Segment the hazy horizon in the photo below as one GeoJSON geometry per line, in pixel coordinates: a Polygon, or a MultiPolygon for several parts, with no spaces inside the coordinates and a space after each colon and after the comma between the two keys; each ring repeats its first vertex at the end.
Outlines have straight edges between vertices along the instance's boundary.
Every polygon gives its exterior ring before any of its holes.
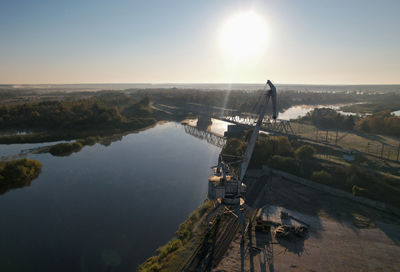
{"type": "MultiPolygon", "coordinates": [[[[47,91],[65,91],[69,92],[80,91],[98,91],[105,90],[120,91],[132,89],[150,89],[173,89],[171,88],[184,89],[213,90],[238,90],[251,91],[263,89],[265,84],[261,83],[228,83],[230,84],[224,83],[87,83],[81,84],[77,83],[75,84],[0,84],[0,89],[27,89],[47,91]]],[[[349,84],[345,85],[319,84],[281,84],[277,83],[276,85],[279,91],[331,92],[377,92],[381,93],[392,92],[400,92],[400,84],[349,84]]]]}
{"type": "MultiPolygon", "coordinates": [[[[0,83],[0,86],[13,85],[29,86],[52,85],[120,85],[124,84],[129,85],[205,85],[209,84],[214,85],[265,85],[265,82],[203,82],[77,82],[65,83],[61,82],[59,83],[0,83]]],[[[387,85],[393,86],[400,85],[400,83],[374,83],[370,84],[360,83],[324,83],[280,83],[278,82],[274,85],[294,85],[298,86],[302,85],[307,86],[365,86],[382,86],[387,85]]]]}

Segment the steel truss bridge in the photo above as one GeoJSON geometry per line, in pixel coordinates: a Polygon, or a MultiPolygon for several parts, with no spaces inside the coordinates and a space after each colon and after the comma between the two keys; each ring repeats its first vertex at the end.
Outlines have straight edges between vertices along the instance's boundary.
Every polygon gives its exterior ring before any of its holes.
{"type": "Polygon", "coordinates": [[[221,148],[225,145],[226,141],[227,140],[223,137],[219,136],[210,132],[202,130],[197,127],[191,126],[186,124],[182,126],[184,126],[185,132],[195,137],[200,139],[205,140],[209,143],[219,147],[221,148]]]}
{"type": "MultiPolygon", "coordinates": [[[[200,104],[192,103],[187,103],[183,108],[186,112],[190,112],[198,114],[200,118],[212,118],[217,119],[235,124],[241,126],[245,126],[249,128],[254,127],[257,121],[258,115],[237,110],[218,107],[209,106],[200,104]]],[[[261,130],[272,134],[281,135],[292,136],[296,136],[291,126],[290,121],[277,119],[276,121],[266,118],[265,118],[261,127],[260,128],[261,130]]]]}
{"type": "MultiPolygon", "coordinates": [[[[272,134],[291,136],[296,136],[291,126],[290,121],[282,120],[276,120],[276,121],[268,119],[264,119],[260,129],[262,131],[268,132],[272,134]]],[[[226,116],[214,118],[217,119],[235,124],[241,126],[245,126],[250,128],[255,127],[257,119],[252,116],[248,116],[242,117],[237,115],[235,116],[226,116]]]]}
{"type": "MultiPolygon", "coordinates": [[[[247,128],[251,128],[254,127],[258,117],[256,114],[248,113],[233,109],[229,109],[193,103],[186,103],[188,104],[173,106],[169,106],[161,104],[154,104],[159,109],[168,110],[169,112],[173,112],[183,114],[189,114],[189,113],[200,116],[198,118],[205,118],[209,119],[212,118],[231,123],[239,126],[243,126],[247,128]]],[[[263,131],[276,135],[282,135],[292,137],[297,137],[291,125],[290,121],[277,119],[276,121],[270,120],[272,119],[265,118],[261,127],[259,128],[263,131]]],[[[201,136],[205,139],[207,137],[201,136]]]]}

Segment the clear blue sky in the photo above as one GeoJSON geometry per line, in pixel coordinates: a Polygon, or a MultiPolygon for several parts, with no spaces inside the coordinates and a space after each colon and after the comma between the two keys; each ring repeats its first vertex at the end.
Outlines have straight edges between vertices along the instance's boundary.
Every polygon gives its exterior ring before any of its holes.
{"type": "Polygon", "coordinates": [[[280,83],[351,84],[390,84],[400,83],[400,1],[357,0],[343,1],[307,0],[245,1],[223,0],[141,1],[97,0],[93,1],[21,0],[1,0],[0,5],[0,83],[167,83],[263,82],[268,78],[280,83]],[[221,46],[221,30],[228,20],[238,14],[251,11],[265,22],[266,36],[262,50],[253,55],[239,59],[226,53],[227,49],[221,46]]]}

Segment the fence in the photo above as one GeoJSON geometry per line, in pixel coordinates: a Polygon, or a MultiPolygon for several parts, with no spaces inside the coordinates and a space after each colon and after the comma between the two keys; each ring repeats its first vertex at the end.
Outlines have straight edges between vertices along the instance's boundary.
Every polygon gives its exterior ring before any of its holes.
{"type": "Polygon", "coordinates": [[[397,147],[382,143],[374,143],[368,142],[366,148],[364,152],[367,154],[372,155],[379,158],[384,159],[399,161],[400,157],[400,145],[397,147]]]}
{"type": "MultiPolygon", "coordinates": [[[[370,155],[383,160],[400,161],[400,144],[396,146],[379,142],[369,142],[363,147],[359,146],[358,149],[361,152],[365,154],[370,155]]],[[[315,131],[314,138],[317,142],[333,144],[337,145],[339,141],[349,134],[347,133],[341,135],[336,131],[320,130],[316,129],[315,131]]]]}

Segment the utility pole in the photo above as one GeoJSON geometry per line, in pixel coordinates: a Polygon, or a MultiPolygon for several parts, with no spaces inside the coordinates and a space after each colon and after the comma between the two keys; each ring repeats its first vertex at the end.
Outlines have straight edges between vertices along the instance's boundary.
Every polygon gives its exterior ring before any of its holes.
{"type": "Polygon", "coordinates": [[[382,143],[381,155],[381,159],[383,159],[384,145],[384,143],[382,143]]]}
{"type": "Polygon", "coordinates": [[[338,128],[337,126],[336,132],[335,145],[337,145],[338,137],[338,128]]]}
{"type": "Polygon", "coordinates": [[[397,159],[395,160],[399,161],[400,145],[400,144],[399,144],[397,152],[397,159]]]}

